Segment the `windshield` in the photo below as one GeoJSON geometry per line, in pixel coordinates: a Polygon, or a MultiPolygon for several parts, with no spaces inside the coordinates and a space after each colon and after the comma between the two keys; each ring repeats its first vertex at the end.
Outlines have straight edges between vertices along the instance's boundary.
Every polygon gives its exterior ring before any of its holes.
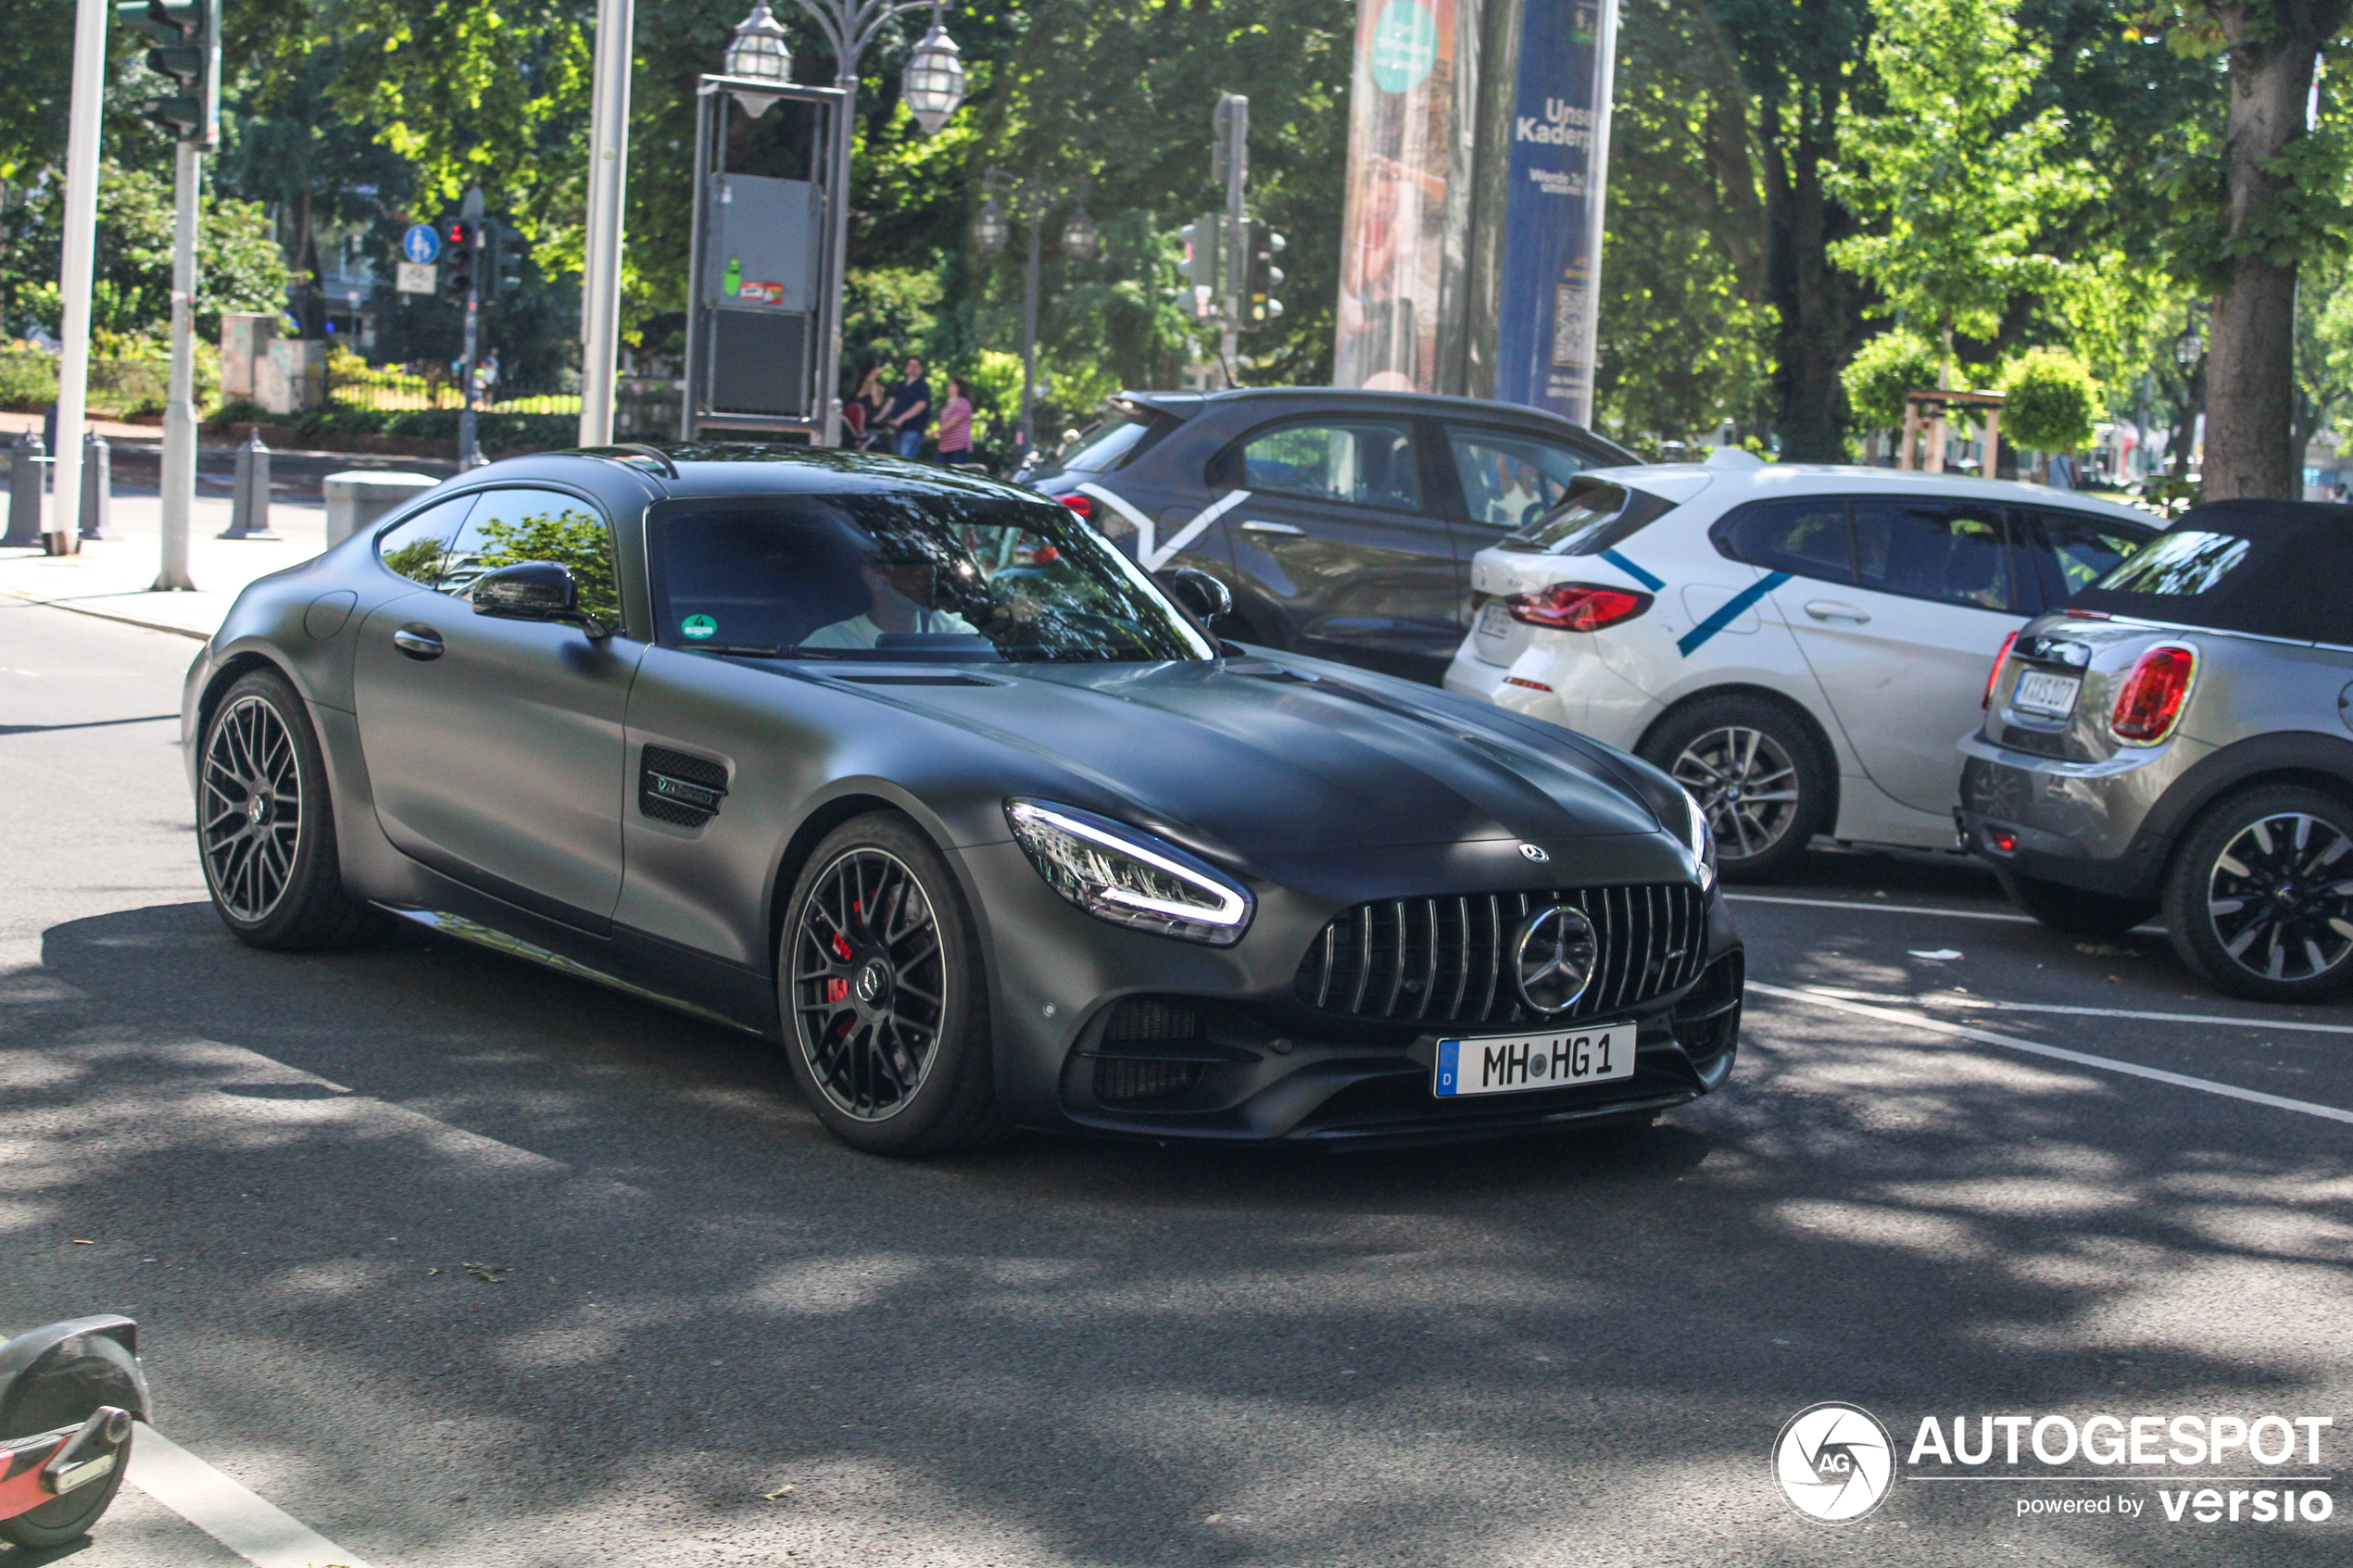
{"type": "Polygon", "coordinates": [[[1150,448],[1166,430],[1177,422],[1164,416],[1138,416],[1120,412],[1090,427],[1076,442],[1054,459],[1063,470],[1088,472],[1109,472],[1150,448]]]}
{"type": "Polygon", "coordinates": [[[1673,508],[1675,503],[1651,494],[1613,483],[1588,482],[1576,485],[1562,503],[1533,523],[1498,542],[1503,548],[1559,555],[1597,555],[1617,546],[1673,508]]]}
{"type": "Polygon", "coordinates": [[[1212,658],[1214,646],[1136,565],[1063,508],[985,495],[899,493],[777,496],[656,508],[648,532],[659,641],[666,646],[767,656],[975,661],[1151,661],[1212,658]]]}

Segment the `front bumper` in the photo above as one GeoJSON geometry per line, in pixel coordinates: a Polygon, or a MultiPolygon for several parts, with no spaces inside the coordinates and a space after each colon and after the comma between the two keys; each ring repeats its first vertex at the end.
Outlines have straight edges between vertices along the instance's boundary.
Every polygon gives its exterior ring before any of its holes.
{"type": "Polygon", "coordinates": [[[1223,950],[1124,930],[1080,914],[1048,889],[1013,846],[965,848],[965,871],[985,883],[1000,1102],[1024,1126],[1121,1136],[1228,1143],[1312,1143],[1331,1147],[1453,1141],[1646,1119],[1712,1091],[1728,1079],[1737,1053],[1743,961],[1740,941],[1719,897],[1706,907],[1695,935],[1702,945],[1695,979],[1675,990],[1576,1022],[1576,1027],[1629,1021],[1637,1028],[1636,1071],[1629,1079],[1469,1098],[1439,1098],[1432,1087],[1438,1038],[1543,1033],[1546,1023],[1426,1023],[1345,1016],[1316,1010],[1293,990],[1302,960],[1327,921],[1355,899],[1325,902],[1281,888],[1261,888],[1258,918],[1242,944],[1223,950]]]}

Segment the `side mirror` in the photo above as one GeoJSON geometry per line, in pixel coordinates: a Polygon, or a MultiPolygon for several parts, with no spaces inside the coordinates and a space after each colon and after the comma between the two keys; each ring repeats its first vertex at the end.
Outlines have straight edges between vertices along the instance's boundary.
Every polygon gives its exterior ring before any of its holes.
{"type": "Polygon", "coordinates": [[[1176,603],[1206,625],[1233,612],[1233,600],[1230,591],[1222,581],[1208,573],[1193,568],[1179,568],[1156,573],[1155,579],[1176,603]]]}
{"type": "Polygon", "coordinates": [[[477,577],[469,589],[474,613],[508,619],[579,623],[592,639],[611,635],[611,629],[579,608],[577,583],[569,567],[552,561],[526,561],[497,569],[477,577]]]}

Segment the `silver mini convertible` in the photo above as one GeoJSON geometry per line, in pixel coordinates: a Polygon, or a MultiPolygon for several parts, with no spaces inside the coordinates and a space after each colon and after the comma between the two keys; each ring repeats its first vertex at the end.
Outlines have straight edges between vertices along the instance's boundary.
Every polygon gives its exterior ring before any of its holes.
{"type": "Polygon", "coordinates": [[[2286,1002],[2314,1001],[2353,985],[2353,508],[2245,499],[2199,507],[2057,610],[2028,622],[2003,649],[1989,682],[1982,730],[1961,743],[1965,762],[1957,820],[1964,846],[1994,864],[2013,899],[2049,926],[2082,935],[2116,935],[2159,911],[2181,959],[2209,984],[2236,996],[2286,1002]]]}

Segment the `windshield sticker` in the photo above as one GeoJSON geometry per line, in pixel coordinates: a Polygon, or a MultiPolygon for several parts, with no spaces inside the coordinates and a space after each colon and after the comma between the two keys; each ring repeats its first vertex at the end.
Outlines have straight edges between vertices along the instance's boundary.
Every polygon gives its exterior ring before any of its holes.
{"type": "Polygon", "coordinates": [[[715,619],[706,614],[696,614],[686,617],[681,623],[682,633],[687,638],[699,640],[712,637],[718,629],[715,619]]]}

